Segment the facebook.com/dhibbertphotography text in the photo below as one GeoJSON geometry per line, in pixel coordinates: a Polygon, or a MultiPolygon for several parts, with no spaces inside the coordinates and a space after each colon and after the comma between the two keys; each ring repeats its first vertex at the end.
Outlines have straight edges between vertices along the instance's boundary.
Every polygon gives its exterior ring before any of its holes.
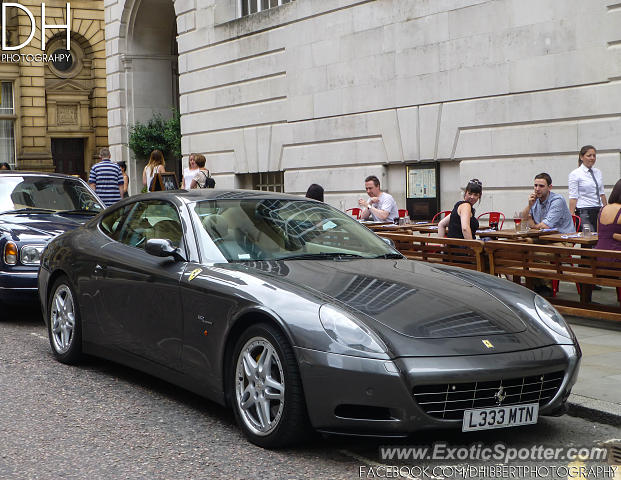
{"type": "Polygon", "coordinates": [[[422,446],[379,446],[379,463],[374,462],[368,465],[359,465],[358,478],[459,479],[616,479],[620,475],[619,466],[608,462],[611,457],[609,448],[605,446],[576,446],[564,447],[536,444],[529,447],[513,447],[501,442],[490,444],[476,443],[465,446],[457,446],[444,442],[437,442],[432,445],[422,446]]]}

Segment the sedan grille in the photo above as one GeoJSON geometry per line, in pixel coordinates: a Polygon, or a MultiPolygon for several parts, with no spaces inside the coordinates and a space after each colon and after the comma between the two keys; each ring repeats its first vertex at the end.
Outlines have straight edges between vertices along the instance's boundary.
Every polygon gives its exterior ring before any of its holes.
{"type": "Polygon", "coordinates": [[[416,386],[413,391],[414,397],[417,403],[426,413],[434,418],[456,420],[462,420],[464,410],[529,403],[537,403],[541,406],[549,402],[557,393],[562,383],[564,376],[564,371],[550,373],[532,376],[483,382],[455,383],[416,386]]]}

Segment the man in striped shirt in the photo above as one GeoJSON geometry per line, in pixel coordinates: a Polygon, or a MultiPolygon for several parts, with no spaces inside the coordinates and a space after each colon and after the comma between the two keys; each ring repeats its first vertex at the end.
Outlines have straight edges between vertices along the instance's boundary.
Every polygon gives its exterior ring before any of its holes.
{"type": "Polygon", "coordinates": [[[121,199],[123,194],[123,186],[124,182],[122,172],[119,166],[110,160],[110,150],[105,147],[100,150],[99,156],[101,161],[92,166],[89,176],[89,184],[106,206],[110,206],[121,199]]]}

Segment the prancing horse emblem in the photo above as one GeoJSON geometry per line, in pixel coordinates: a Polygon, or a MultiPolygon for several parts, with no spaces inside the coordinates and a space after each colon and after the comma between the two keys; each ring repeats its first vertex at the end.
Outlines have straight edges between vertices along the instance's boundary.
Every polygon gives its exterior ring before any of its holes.
{"type": "Polygon", "coordinates": [[[486,340],[482,340],[482,343],[488,348],[494,348],[494,346],[489,340],[485,339],[486,340]]]}
{"type": "Polygon", "coordinates": [[[191,281],[197,277],[202,271],[202,269],[197,268],[192,271],[189,276],[188,281],[191,281]]]}
{"type": "Polygon", "coordinates": [[[494,397],[496,400],[497,405],[499,405],[503,402],[507,395],[505,391],[503,386],[501,386],[499,390],[495,393],[494,397]]]}

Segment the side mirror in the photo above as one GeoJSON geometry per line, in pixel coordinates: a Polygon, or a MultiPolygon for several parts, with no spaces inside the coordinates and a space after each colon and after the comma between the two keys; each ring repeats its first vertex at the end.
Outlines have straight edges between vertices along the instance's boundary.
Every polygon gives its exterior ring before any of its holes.
{"type": "Polygon", "coordinates": [[[393,248],[396,248],[395,245],[394,241],[390,238],[383,237],[379,237],[386,243],[393,248]]]}
{"type": "Polygon", "coordinates": [[[147,241],[145,247],[145,251],[151,255],[159,257],[166,257],[171,256],[177,261],[185,261],[185,259],[182,255],[180,249],[175,247],[169,239],[151,239],[147,241]]]}

